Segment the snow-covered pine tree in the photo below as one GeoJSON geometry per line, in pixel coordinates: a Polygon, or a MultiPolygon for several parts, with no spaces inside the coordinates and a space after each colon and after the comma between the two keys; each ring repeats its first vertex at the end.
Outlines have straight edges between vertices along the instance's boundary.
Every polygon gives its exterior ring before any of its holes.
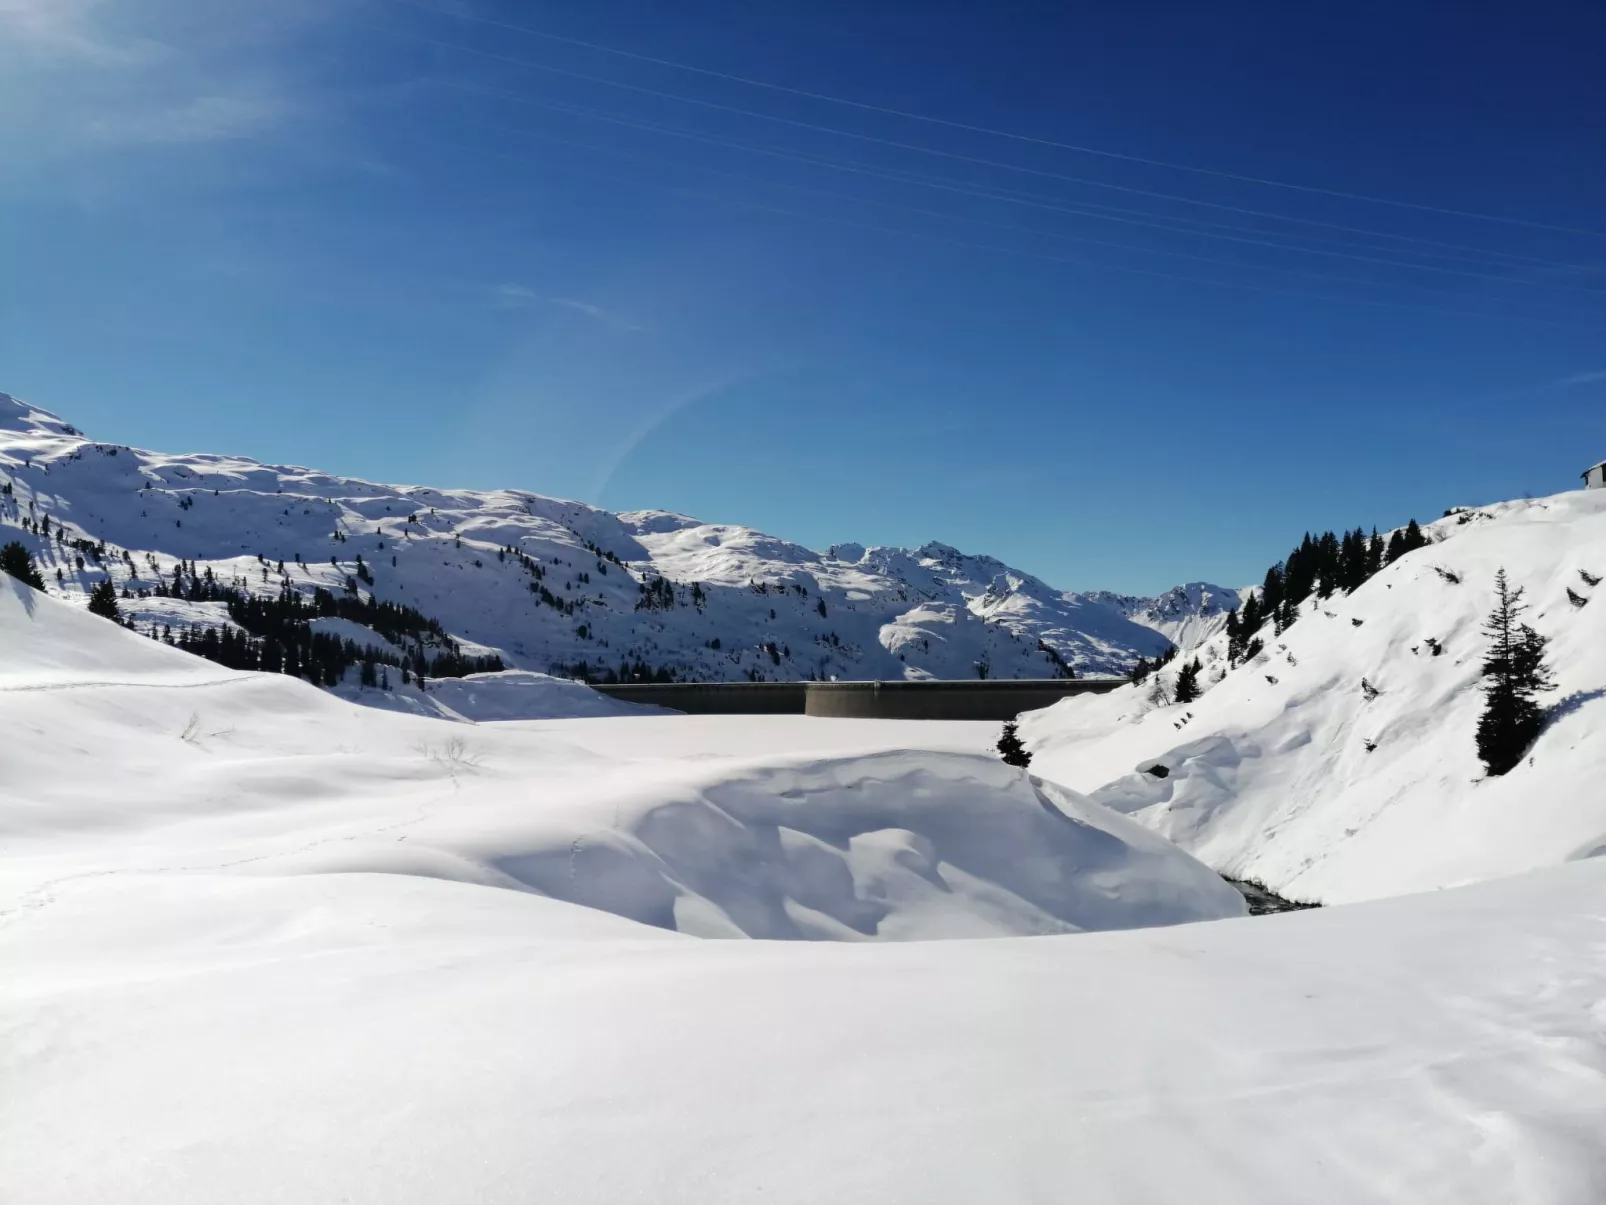
{"type": "Polygon", "coordinates": [[[1490,775],[1503,775],[1515,767],[1536,739],[1544,723],[1544,711],[1535,700],[1536,695],[1554,686],[1544,657],[1547,640],[1519,618],[1526,609],[1522,588],[1510,586],[1503,567],[1496,576],[1496,603],[1483,627],[1490,646],[1483,665],[1485,706],[1476,731],[1477,750],[1490,775]]]}

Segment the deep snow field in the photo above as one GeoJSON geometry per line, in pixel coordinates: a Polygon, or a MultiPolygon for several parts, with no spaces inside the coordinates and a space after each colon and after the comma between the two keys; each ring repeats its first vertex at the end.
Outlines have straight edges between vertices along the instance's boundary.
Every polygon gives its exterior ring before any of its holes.
{"type": "Polygon", "coordinates": [[[1600,562],[1606,499],[1571,493],[1442,525],[1443,542],[1402,559],[1348,597],[1327,600],[1221,682],[1207,641],[1207,695],[1187,707],[1149,707],[1137,688],[1072,700],[1027,718],[1033,777],[996,760],[996,725],[638,714],[470,723],[364,707],[285,676],[231,673],[0,577],[0,1144],[0,1196],[31,1205],[91,1203],[778,1202],[1260,1202],[1598,1205],[1606,1196],[1606,865],[1605,755],[1601,607],[1567,603],[1562,582],[1600,562]],[[1486,783],[1471,753],[1476,636],[1495,563],[1529,588],[1566,703],[1524,767],[1486,783]],[[1326,900],[1397,897],[1259,919],[1206,863],[1326,900]]]}

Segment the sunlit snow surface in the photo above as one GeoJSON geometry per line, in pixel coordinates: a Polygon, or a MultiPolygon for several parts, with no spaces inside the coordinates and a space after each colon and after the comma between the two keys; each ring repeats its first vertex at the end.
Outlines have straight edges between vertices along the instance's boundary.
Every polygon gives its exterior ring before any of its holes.
{"type": "Polygon", "coordinates": [[[0,1177],[8,1199],[44,1205],[96,1202],[854,1202],[1227,1201],[1596,1202],[1606,1181],[1606,866],[1597,860],[1461,891],[1288,916],[1059,936],[862,944],[862,938],[1051,931],[1238,914],[1243,905],[1218,879],[1117,816],[982,757],[994,726],[817,721],[802,717],[645,717],[468,726],[362,709],[284,677],[230,674],[9,583],[0,593],[0,1033],[0,1177]],[[838,941],[700,941],[691,934],[844,938],[838,941]]]}
{"type": "Polygon", "coordinates": [[[1280,637],[1267,626],[1263,654],[1225,676],[1221,635],[1201,648],[1207,694],[1192,704],[1154,707],[1148,685],[1072,699],[1027,716],[1021,730],[1036,755],[1033,769],[1149,824],[1226,873],[1261,881],[1285,895],[1333,902],[1454,885],[1606,852],[1606,490],[1497,504],[1443,520],[1426,528],[1439,542],[1403,557],[1347,596],[1318,600],[1280,637]],[[1473,742],[1481,701],[1482,623],[1492,605],[1495,574],[1503,566],[1531,609],[1523,618],[1549,639],[1557,689],[1542,698],[1553,719],[1523,763],[1505,777],[1486,779],[1473,742]],[[1168,769],[1164,778],[1145,771],[1156,763],[1168,769]]]}
{"type": "MultiPolygon", "coordinates": [[[[1601,860],[1601,604],[1568,602],[1564,584],[1595,565],[1605,501],[1572,495],[1500,508],[1305,619],[1194,705],[1147,712],[1137,690],[1077,701],[1030,718],[1035,780],[991,757],[996,725],[643,715],[471,724],[363,708],[284,676],[231,673],[0,579],[0,1196],[32,1205],[255,1203],[787,1202],[1259,1202],[1598,1205],[1606,1184],[1606,861],[1601,860]],[[1472,640],[1495,563],[1528,586],[1557,663],[1559,714],[1526,767],[1483,783],[1469,747],[1476,702],[1472,640]],[[1344,897],[1542,868],[1473,887],[1251,920],[1236,892],[1153,829],[1236,871],[1344,897]],[[1442,657],[1408,652],[1424,633],[1445,642],[1442,657]]],[[[534,675],[461,690],[570,690],[534,675]]]]}

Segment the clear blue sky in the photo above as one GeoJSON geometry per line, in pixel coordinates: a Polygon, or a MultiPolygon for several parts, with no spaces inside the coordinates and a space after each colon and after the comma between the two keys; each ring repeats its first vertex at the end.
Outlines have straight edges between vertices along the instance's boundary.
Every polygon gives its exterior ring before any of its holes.
{"type": "Polygon", "coordinates": [[[526,488],[619,508],[658,507],[752,525],[808,544],[945,542],[993,554],[1067,588],[1159,589],[1182,579],[1253,579],[1307,528],[1396,523],[1459,503],[1568,488],[1606,446],[1606,10],[1595,0],[1566,3],[932,3],[429,0],[440,12],[392,0],[0,0],[0,387],[62,413],[96,436],[169,450],[227,450],[385,480],[526,488]]]}

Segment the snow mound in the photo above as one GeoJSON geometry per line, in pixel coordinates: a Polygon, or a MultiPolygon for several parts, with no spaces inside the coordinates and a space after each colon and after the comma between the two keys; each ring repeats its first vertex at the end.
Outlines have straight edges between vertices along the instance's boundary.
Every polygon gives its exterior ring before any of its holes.
{"type": "Polygon", "coordinates": [[[1061,789],[1036,787],[1027,776],[990,758],[961,754],[897,752],[873,756],[754,765],[668,790],[659,785],[615,799],[607,828],[557,824],[539,845],[490,859],[499,871],[543,893],[697,936],[846,940],[886,940],[1040,934],[1164,925],[1244,914],[1243,900],[1220,877],[1142,828],[1061,789]]]}
{"type": "Polygon", "coordinates": [[[1142,687],[1071,699],[1028,717],[1021,730],[1036,755],[1033,768],[1139,819],[1229,875],[1261,881],[1286,896],[1333,902],[1449,886],[1598,854],[1606,845],[1606,586],[1590,583],[1606,577],[1606,491],[1576,491],[1455,513],[1425,528],[1436,542],[1395,561],[1350,595],[1318,600],[1280,637],[1266,627],[1262,656],[1223,677],[1222,636],[1200,648],[1208,694],[1187,706],[1151,707],[1142,687]],[[1525,618],[1548,638],[1558,688],[1547,699],[1552,719],[1525,762],[1504,777],[1486,778],[1474,745],[1485,642],[1479,630],[1492,604],[1493,577],[1503,566],[1532,608],[1525,618]]]}

